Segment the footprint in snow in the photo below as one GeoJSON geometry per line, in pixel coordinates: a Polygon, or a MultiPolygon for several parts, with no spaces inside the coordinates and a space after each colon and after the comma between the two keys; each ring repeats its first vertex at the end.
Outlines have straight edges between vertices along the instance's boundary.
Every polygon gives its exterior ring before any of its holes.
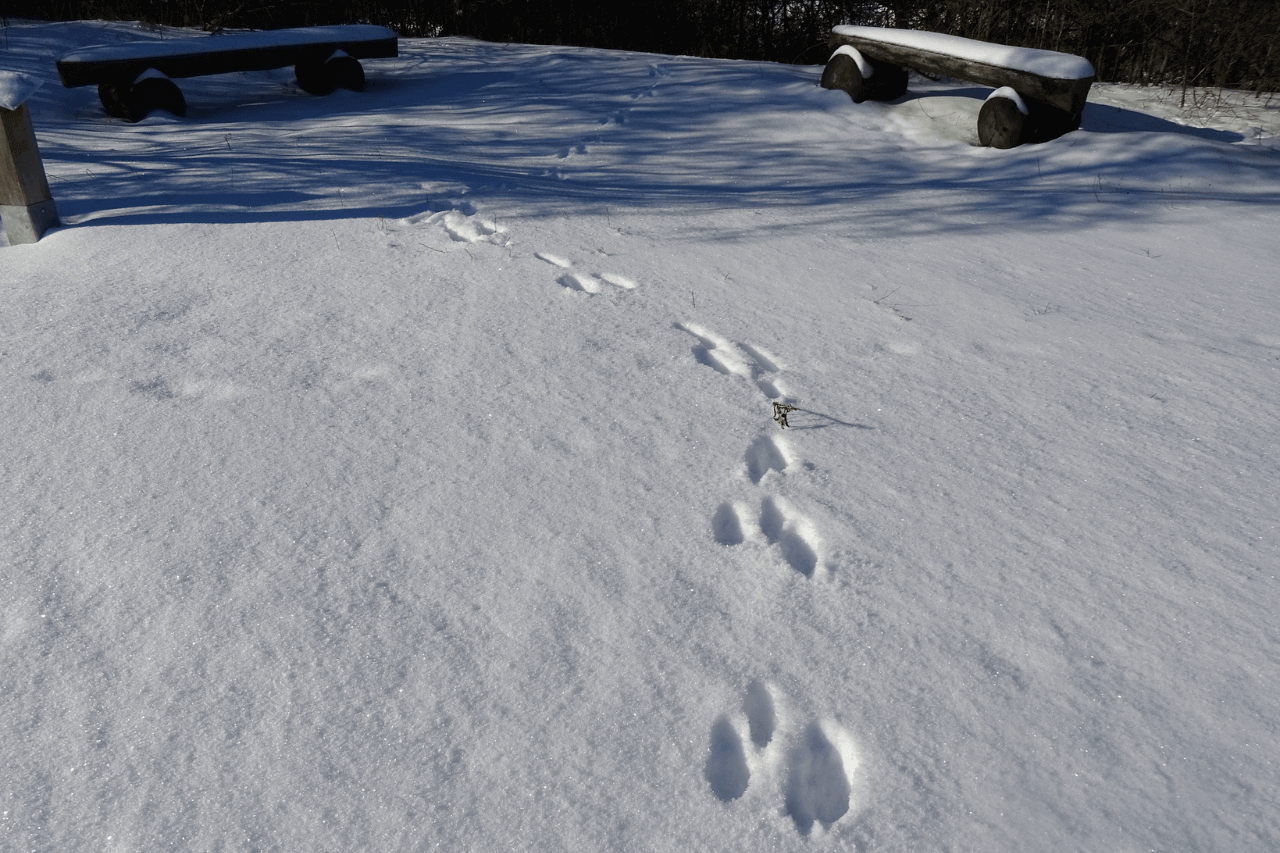
{"type": "Polygon", "coordinates": [[[576,273],[567,273],[556,281],[566,289],[594,294],[599,293],[601,289],[601,281],[593,276],[576,273]]]}
{"type": "Polygon", "coordinates": [[[750,775],[742,739],[727,715],[722,715],[713,723],[710,733],[710,749],[705,768],[705,775],[715,796],[726,802],[742,796],[748,788],[750,775]]]}
{"type": "Polygon", "coordinates": [[[622,289],[629,290],[635,289],[638,285],[634,280],[616,273],[600,273],[598,277],[602,280],[612,285],[622,289]]]}
{"type": "Polygon", "coordinates": [[[538,252],[534,255],[539,259],[558,267],[565,269],[571,268],[572,263],[568,260],[561,257],[561,256],[546,252],[538,252]]]}
{"type": "Polygon", "coordinates": [[[810,723],[802,732],[788,753],[787,764],[788,776],[785,789],[785,808],[802,836],[809,836],[816,822],[828,829],[849,811],[851,798],[850,771],[855,768],[846,767],[845,758],[824,729],[818,723],[810,723]]]}
{"type": "MultiPolygon", "coordinates": [[[[709,753],[703,772],[715,796],[725,802],[739,798],[746,792],[750,781],[750,773],[744,739],[729,715],[722,715],[711,725],[709,753]]],[[[776,726],[776,716],[772,698],[767,687],[759,681],[754,680],[748,685],[741,710],[745,713],[749,740],[756,750],[764,750],[771,742],[776,726]]]]}
{"type": "Polygon", "coordinates": [[[458,211],[449,211],[444,214],[443,221],[444,228],[451,238],[458,242],[473,243],[488,239],[503,232],[503,228],[495,223],[482,218],[478,215],[468,216],[458,211]]]}
{"type": "Polygon", "coordinates": [[[462,210],[453,209],[416,215],[400,220],[402,224],[415,226],[428,225],[439,225],[454,242],[468,243],[487,242],[499,243],[506,229],[495,222],[473,213],[467,213],[462,210]]]}
{"type": "Polygon", "coordinates": [[[757,438],[749,445],[744,458],[749,478],[753,484],[759,484],[769,471],[783,472],[788,466],[788,460],[785,450],[786,444],[782,438],[764,435],[757,438]]]}
{"type": "Polygon", "coordinates": [[[695,337],[699,342],[693,349],[695,359],[701,364],[708,366],[724,375],[736,375],[753,381],[761,392],[769,399],[784,399],[787,392],[777,376],[782,369],[777,360],[763,348],[745,343],[734,343],[710,330],[695,323],[678,323],[677,327],[695,337]]]}
{"type": "Polygon", "coordinates": [[[742,508],[726,501],[720,505],[713,515],[711,522],[714,540],[719,544],[732,546],[742,544],[745,540],[742,522],[742,508]]]}
{"type": "MultiPolygon", "coordinates": [[[[828,830],[849,812],[852,804],[852,782],[859,763],[851,738],[838,726],[832,723],[811,722],[798,732],[784,733],[783,783],[784,811],[793,821],[800,836],[810,836],[816,823],[828,830]]],[[[749,749],[757,756],[769,754],[776,739],[779,723],[772,691],[762,682],[754,679],[746,688],[740,714],[722,714],[712,724],[709,735],[709,749],[703,772],[715,797],[727,803],[742,797],[750,787],[752,779],[749,749]]],[[[766,761],[756,767],[767,773],[774,761],[766,761]]]]}
{"type": "Polygon", "coordinates": [[[801,575],[812,579],[818,566],[817,539],[809,522],[800,516],[786,511],[777,499],[766,497],[762,503],[759,521],[761,531],[770,545],[777,546],[785,562],[801,575]]]}
{"type": "MultiPolygon", "coordinates": [[[[594,294],[601,292],[605,283],[623,290],[633,290],[638,286],[636,282],[623,275],[607,272],[592,274],[569,272],[557,279],[557,283],[568,290],[594,294]]],[[[558,255],[547,252],[536,252],[535,257],[561,269],[568,270],[572,267],[572,262],[558,255]]]]}
{"type": "Polygon", "coordinates": [[[780,500],[767,496],[762,502],[760,512],[752,528],[749,509],[745,505],[729,502],[721,503],[711,518],[712,535],[715,543],[727,546],[740,545],[749,538],[757,541],[761,538],[771,547],[775,548],[787,565],[806,578],[814,578],[819,564],[818,538],[808,520],[786,508],[780,500]]]}

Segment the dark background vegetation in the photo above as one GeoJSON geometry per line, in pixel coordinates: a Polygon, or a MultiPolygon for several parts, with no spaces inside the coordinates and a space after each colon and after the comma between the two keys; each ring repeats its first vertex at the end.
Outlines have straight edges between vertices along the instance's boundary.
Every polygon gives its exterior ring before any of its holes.
{"type": "Polygon", "coordinates": [[[1100,80],[1195,87],[1219,86],[1264,91],[1280,90],[1280,0],[884,0],[880,3],[857,0],[602,0],[354,0],[303,2],[260,0],[4,0],[5,16],[57,20],[88,19],[137,20],[142,23],[206,28],[273,28],[347,22],[383,23],[405,36],[463,35],[488,40],[598,47],[690,55],[818,64],[826,60],[825,35],[833,25],[849,23],[929,30],[1002,43],[1082,54],[1094,64],[1100,80]]]}

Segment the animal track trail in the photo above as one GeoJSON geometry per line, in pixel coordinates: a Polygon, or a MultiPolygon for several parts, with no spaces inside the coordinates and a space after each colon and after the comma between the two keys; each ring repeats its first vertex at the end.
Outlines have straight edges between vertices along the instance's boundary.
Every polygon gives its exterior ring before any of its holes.
{"type": "Polygon", "coordinates": [[[750,378],[750,369],[745,361],[728,340],[696,324],[690,323],[678,323],[677,327],[698,339],[699,343],[693,349],[695,358],[699,363],[710,367],[724,375],[736,375],[750,378]]]}
{"type": "Polygon", "coordinates": [[[763,348],[740,342],[736,344],[706,328],[692,322],[676,324],[678,328],[694,336],[700,342],[692,349],[696,360],[724,375],[736,375],[753,381],[761,392],[769,399],[786,398],[785,388],[776,376],[782,369],[775,358],[763,348]]]}
{"type": "MultiPolygon", "coordinates": [[[[777,359],[763,348],[743,343],[734,343],[697,323],[677,323],[677,328],[694,336],[698,342],[692,349],[696,360],[724,375],[734,375],[752,379],[767,393],[778,393],[778,384],[773,377],[782,369],[777,359]]],[[[757,523],[760,534],[770,547],[775,547],[787,565],[806,578],[814,578],[819,565],[818,538],[808,520],[785,509],[782,502],[772,497],[764,497],[757,523]]],[[[783,473],[789,468],[791,461],[787,440],[777,435],[760,435],[747,447],[743,460],[748,478],[753,485],[760,485],[771,472],[783,473]]],[[[711,517],[712,538],[720,545],[735,546],[757,537],[748,532],[748,511],[744,505],[725,500],[718,506],[711,517]]]]}
{"type": "MultiPolygon", "coordinates": [[[[634,290],[639,286],[634,280],[619,274],[608,272],[589,274],[577,272],[568,272],[557,279],[558,284],[570,291],[582,292],[593,295],[601,292],[605,284],[624,290],[634,290]]],[[[559,255],[548,252],[536,252],[534,256],[543,261],[561,269],[570,270],[573,265],[571,261],[559,255]]]]}
{"type": "Polygon", "coordinates": [[[477,215],[473,216],[467,216],[458,211],[448,211],[444,217],[443,224],[446,231],[452,239],[458,242],[473,243],[485,240],[503,232],[502,227],[491,221],[484,219],[477,215]]]}
{"type": "Polygon", "coordinates": [[[658,87],[664,78],[668,77],[670,74],[669,68],[662,64],[655,63],[648,66],[648,77],[653,81],[646,87],[634,91],[630,96],[631,100],[636,100],[647,97],[652,97],[656,96],[658,87]]]}
{"type": "Polygon", "coordinates": [[[401,224],[413,226],[430,225],[439,225],[454,242],[471,244],[481,242],[501,243],[506,229],[502,226],[473,212],[469,213],[456,209],[419,214],[400,220],[401,224]]]}

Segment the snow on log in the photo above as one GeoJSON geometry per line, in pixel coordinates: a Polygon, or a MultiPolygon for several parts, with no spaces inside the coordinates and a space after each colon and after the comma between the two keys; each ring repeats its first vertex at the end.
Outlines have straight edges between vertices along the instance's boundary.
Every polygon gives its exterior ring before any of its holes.
{"type": "Polygon", "coordinates": [[[936,33],[857,26],[838,26],[833,29],[828,43],[837,50],[830,63],[830,79],[825,71],[822,86],[847,89],[856,102],[869,97],[865,79],[850,79],[858,72],[849,54],[840,53],[840,48],[850,48],[878,70],[882,67],[909,68],[925,73],[956,78],[1008,90],[982,111],[988,118],[979,120],[979,136],[1006,142],[1016,136],[1021,142],[1038,142],[1050,140],[1078,128],[1094,73],[1092,65],[1082,57],[1050,51],[1007,46],[936,33]],[[847,85],[827,86],[837,80],[847,85]],[[1008,110],[1018,113],[1016,119],[1008,110]]]}
{"type": "Polygon", "coordinates": [[[992,44],[941,34],[867,27],[840,26],[833,29],[828,43],[834,48],[844,45],[854,47],[867,58],[915,69],[922,72],[961,79],[995,87],[1010,86],[1025,98],[1040,100],[1078,118],[1094,78],[1093,66],[1086,60],[1073,55],[992,44]]]}

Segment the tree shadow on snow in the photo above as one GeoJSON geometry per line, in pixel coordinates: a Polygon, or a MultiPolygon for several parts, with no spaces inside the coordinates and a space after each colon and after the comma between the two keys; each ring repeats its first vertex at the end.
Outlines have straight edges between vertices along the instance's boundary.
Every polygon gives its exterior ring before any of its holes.
{"type": "Polygon", "coordinates": [[[70,225],[274,222],[410,216],[475,192],[523,215],[601,213],[624,206],[640,210],[782,208],[792,211],[780,229],[801,231],[838,222],[852,234],[869,237],[992,231],[1033,223],[1063,228],[1142,218],[1171,201],[1280,204],[1273,153],[1224,145],[1239,136],[1200,130],[1110,107],[1088,105],[1083,133],[1009,151],[918,146],[874,127],[874,115],[859,125],[844,94],[819,89],[816,68],[442,40],[433,40],[392,62],[370,61],[367,91],[315,98],[297,93],[289,71],[184,80],[190,111],[184,122],[160,114],[132,127],[103,117],[90,90],[54,91],[62,106],[36,121],[50,181],[63,219],[70,225]],[[1231,170],[1229,183],[1193,177],[1231,170]]]}
{"type": "Polygon", "coordinates": [[[1087,102],[1082,114],[1081,129],[1092,132],[1112,134],[1117,133],[1163,133],[1178,134],[1221,143],[1235,143],[1244,140],[1244,135],[1234,132],[1183,125],[1154,116],[1118,107],[1087,102]]]}

